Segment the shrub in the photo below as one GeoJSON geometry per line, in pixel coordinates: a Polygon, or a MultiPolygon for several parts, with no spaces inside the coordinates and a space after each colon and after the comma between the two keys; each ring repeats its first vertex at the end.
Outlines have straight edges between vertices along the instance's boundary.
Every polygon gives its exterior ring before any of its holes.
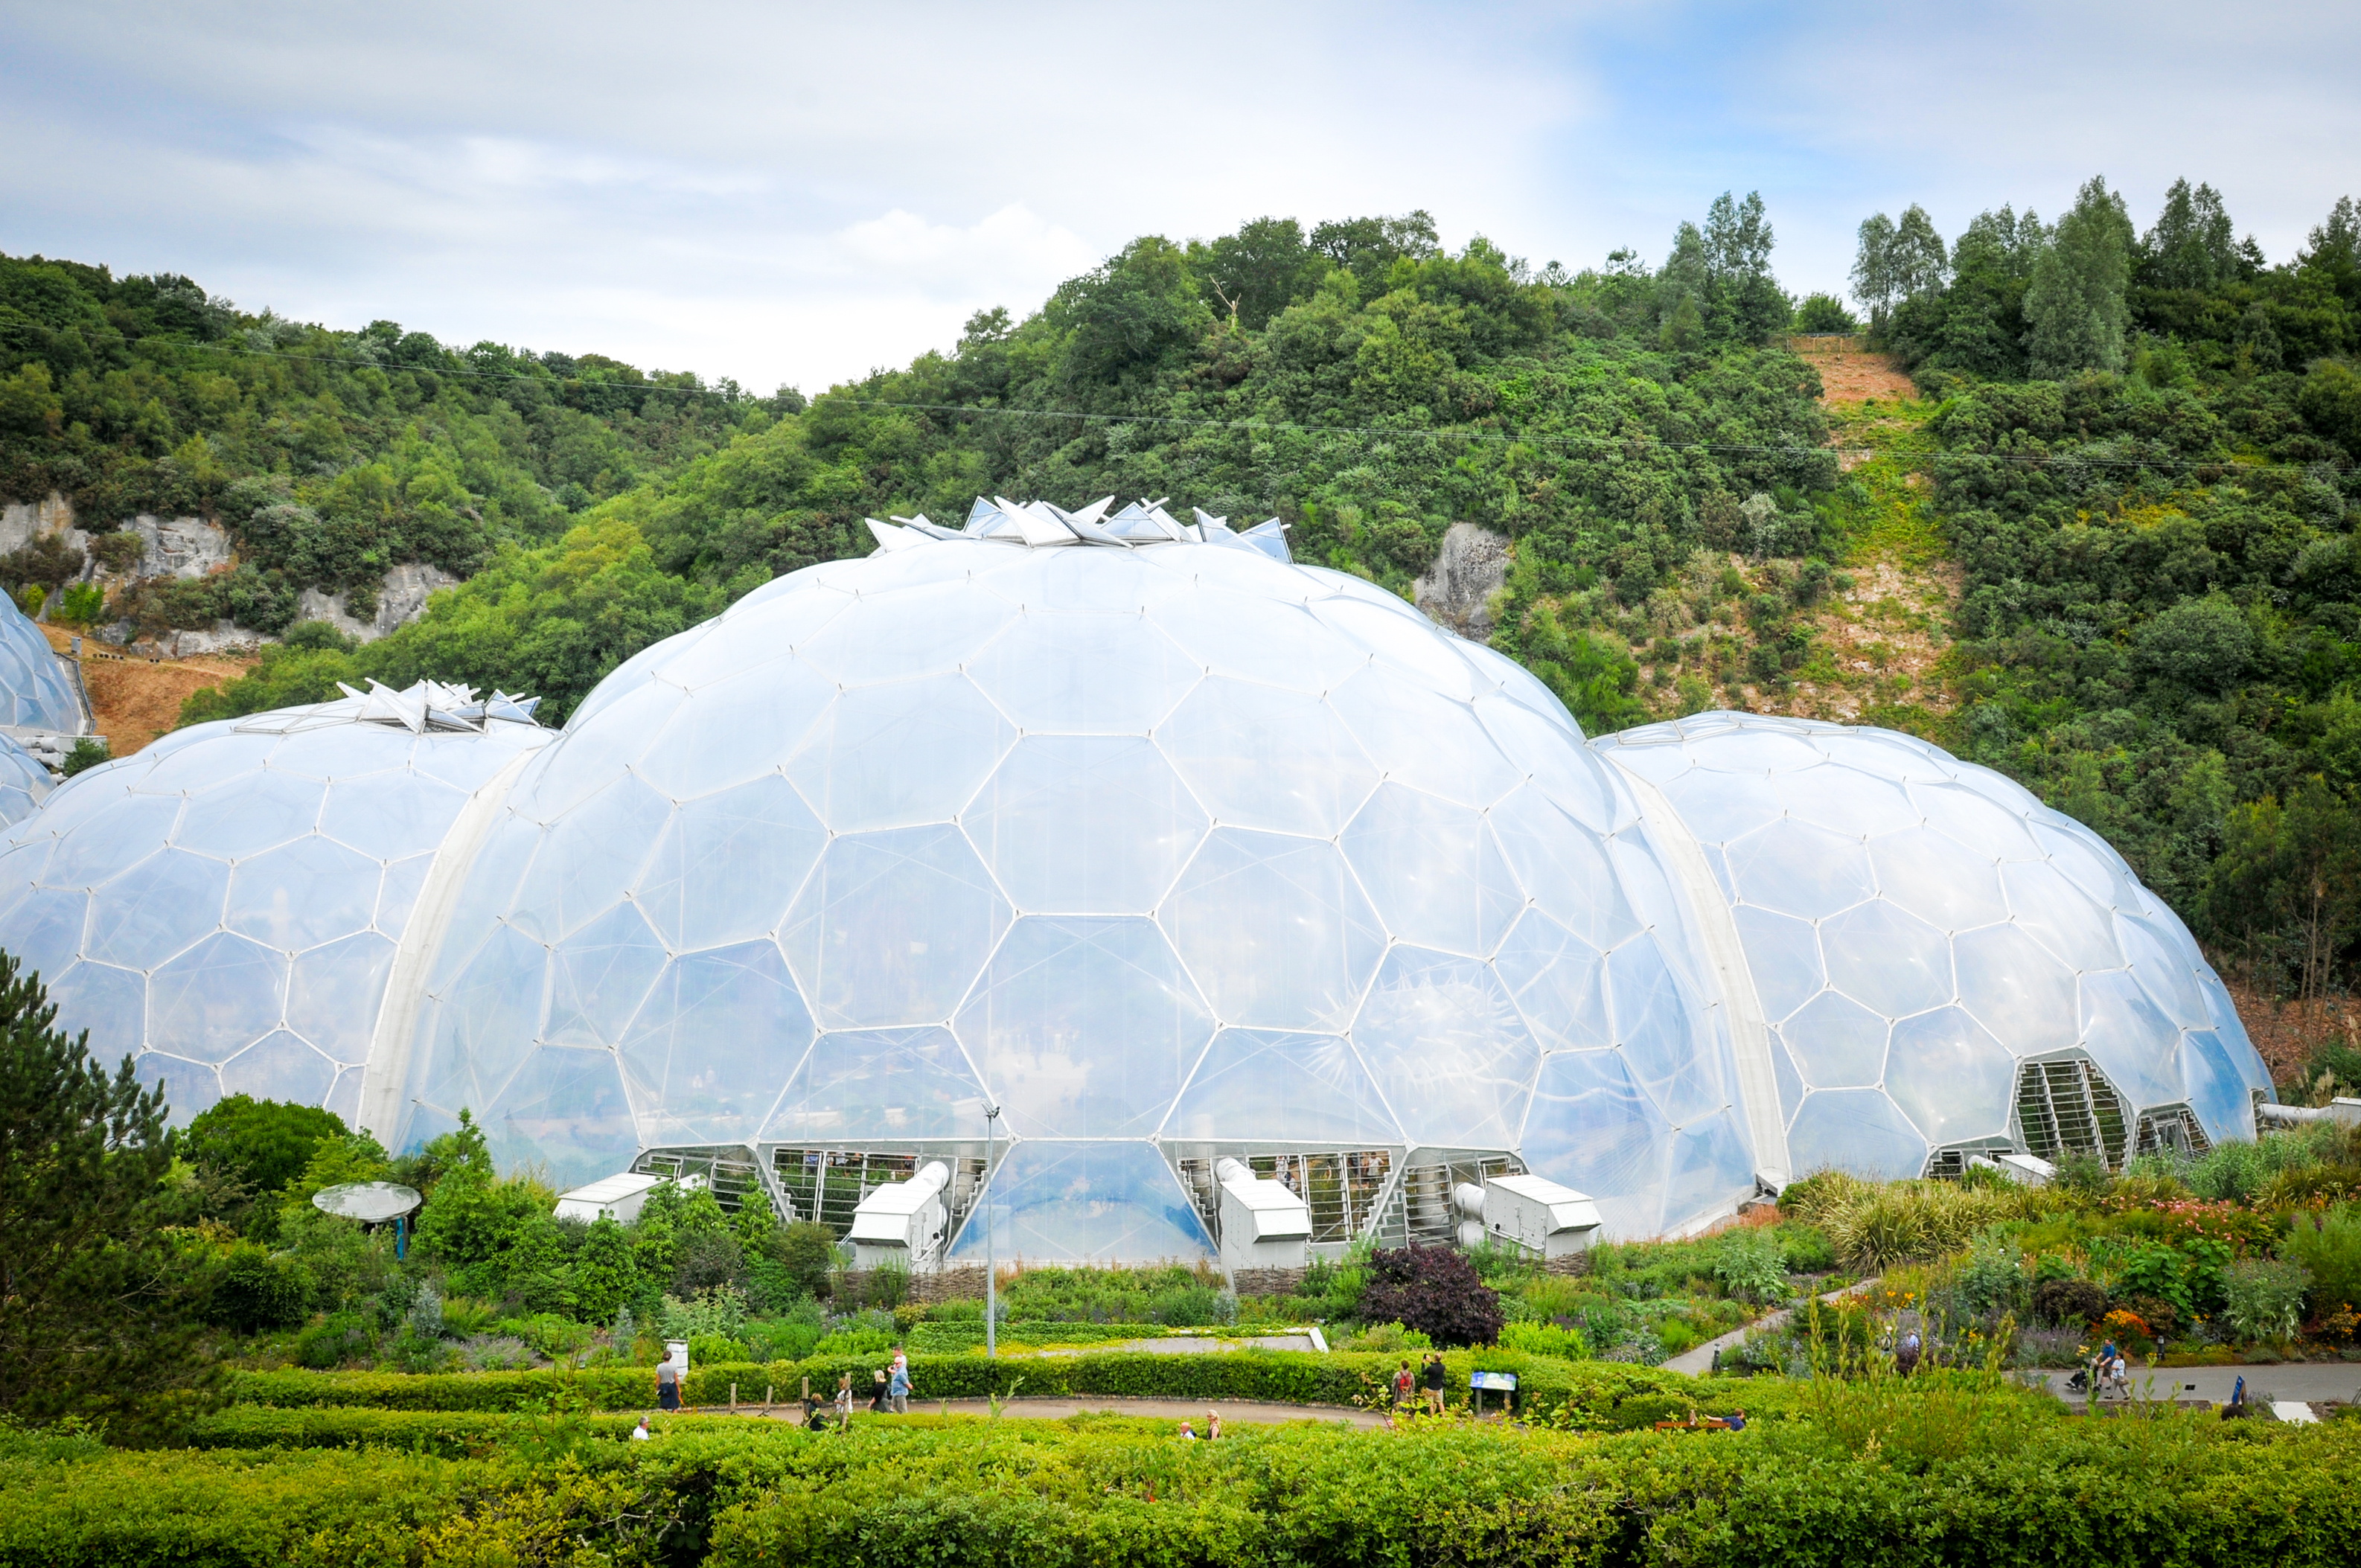
{"type": "Polygon", "coordinates": [[[1993,1237],[1980,1238],[1953,1272],[1950,1286],[1965,1313],[1978,1317],[2009,1310],[2016,1305],[2024,1279],[2016,1249],[1993,1237]]]}
{"type": "Polygon", "coordinates": [[[1791,1273],[1811,1275],[1833,1271],[1837,1266],[1837,1255],[1825,1232],[1817,1225],[1806,1223],[1789,1223],[1779,1226],[1776,1233],[1783,1253],[1784,1266],[1791,1273]]]}
{"type": "Polygon", "coordinates": [[[1345,1342],[1337,1349],[1357,1353],[1396,1354],[1407,1350],[1431,1350],[1433,1342],[1424,1333],[1396,1321],[1370,1326],[1345,1342]]]}
{"type": "Polygon", "coordinates": [[[2104,1288],[2086,1279],[2046,1279],[2036,1288],[2033,1298],[2034,1315],[2040,1321],[2064,1327],[2087,1327],[2106,1310],[2107,1299],[2104,1288]]]}
{"type": "Polygon", "coordinates": [[[1496,1291],[1485,1285],[1465,1255],[1448,1247],[1411,1247],[1373,1253],[1368,1267],[1368,1279],[1360,1296],[1359,1311],[1366,1321],[1395,1321],[1427,1334],[1435,1343],[1452,1346],[1493,1343],[1505,1321],[1496,1291]]]}
{"type": "Polygon", "coordinates": [[[306,1314],[311,1290],[310,1277],[293,1259],[277,1256],[253,1243],[240,1243],[231,1248],[218,1263],[207,1309],[210,1319],[241,1332],[250,1333],[300,1323],[306,1314]]]}
{"type": "Polygon", "coordinates": [[[1499,1343],[1503,1348],[1521,1351],[1530,1354],[1554,1356],[1569,1360],[1586,1360],[1591,1355],[1589,1347],[1580,1331],[1552,1323],[1519,1322],[1507,1325],[1501,1332],[1499,1343]]]}
{"type": "Polygon", "coordinates": [[[1719,1238],[1711,1266],[1714,1277],[1729,1296],[1740,1300],[1762,1304],[1784,1300],[1795,1292],[1787,1280],[1784,1253],[1777,1239],[1766,1230],[1750,1227],[1730,1231],[1719,1238]]]}
{"type": "Polygon", "coordinates": [[[304,1329],[298,1338],[296,1358],[304,1367],[325,1370],[368,1353],[372,1339],[359,1316],[356,1313],[343,1312],[329,1314],[323,1321],[304,1329]]]}
{"type": "Polygon", "coordinates": [[[2289,1234],[2279,1249],[2281,1257],[2302,1266],[2312,1275],[2311,1305],[2314,1313],[2324,1313],[2336,1306],[2361,1307],[2361,1208],[2341,1202],[2323,1213],[2300,1212],[2292,1217],[2289,1234]]]}
{"type": "Polygon", "coordinates": [[[345,1135],[347,1130],[340,1118],[332,1113],[312,1107],[255,1100],[242,1093],[224,1098],[194,1117],[181,1136],[183,1154],[199,1168],[216,1172],[263,1194],[275,1192],[302,1173],[322,1139],[345,1135]]]}

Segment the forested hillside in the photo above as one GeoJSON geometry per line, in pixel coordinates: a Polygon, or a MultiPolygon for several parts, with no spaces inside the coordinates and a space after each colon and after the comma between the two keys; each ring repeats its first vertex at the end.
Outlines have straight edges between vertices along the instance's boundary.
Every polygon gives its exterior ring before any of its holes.
{"type": "Polygon", "coordinates": [[[2237,234],[2215,192],[2180,184],[2147,231],[2098,180],[2055,225],[2002,207],[1947,242],[1921,209],[1865,222],[1852,292],[1920,395],[1830,411],[1786,334],[1856,325],[1837,300],[1783,291],[1761,202],[1723,197],[1656,262],[1620,250],[1595,269],[1529,265],[1480,238],[1451,254],[1424,214],[1318,224],[1265,218],[1208,242],[1144,236],[1024,316],[982,312],[946,350],[804,400],[488,345],[460,353],[383,323],[352,334],[239,314],[181,279],[123,280],[58,263],[0,266],[1,499],[62,488],[86,510],[190,509],[225,522],[240,545],[236,568],[169,591],[207,603],[124,613],[219,613],[278,631],[298,586],[358,587],[405,558],[472,576],[412,626],[359,650],[324,627],[298,627],[248,678],[190,702],[191,719],[318,697],[338,678],[441,676],[543,693],[561,717],[615,663],[784,572],[869,547],[862,515],[962,516],[974,495],[1167,497],[1238,517],[1287,519],[1295,553],[1407,592],[1455,522],[1474,522],[1513,542],[1493,641],[1536,669],[1594,730],[1722,704],[1905,724],[2008,772],[2109,835],[2230,964],[2263,989],[2317,999],[2343,987],[2361,914],[2361,567],[2350,538],[2361,517],[2361,220],[2341,202],[2296,256],[2275,264],[2237,234]]]}

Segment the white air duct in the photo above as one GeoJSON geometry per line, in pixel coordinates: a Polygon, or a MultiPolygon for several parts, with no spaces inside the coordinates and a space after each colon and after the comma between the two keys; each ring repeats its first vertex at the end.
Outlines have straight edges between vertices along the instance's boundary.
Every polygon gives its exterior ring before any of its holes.
{"type": "Polygon", "coordinates": [[[1226,1157],[1216,1162],[1215,1172],[1221,1186],[1220,1215],[1221,1257],[1224,1269],[1234,1277],[1242,1268],[1302,1268],[1309,1265],[1312,1224],[1307,1202],[1277,1180],[1259,1179],[1243,1162],[1226,1157]]]}
{"type": "Polygon", "coordinates": [[[939,1259],[947,1229],[948,1211],[942,1196],[950,1180],[950,1170],[942,1161],[930,1161],[907,1180],[879,1187],[863,1197],[856,1208],[848,1239],[854,1247],[854,1267],[902,1266],[915,1273],[931,1268],[939,1259]]]}

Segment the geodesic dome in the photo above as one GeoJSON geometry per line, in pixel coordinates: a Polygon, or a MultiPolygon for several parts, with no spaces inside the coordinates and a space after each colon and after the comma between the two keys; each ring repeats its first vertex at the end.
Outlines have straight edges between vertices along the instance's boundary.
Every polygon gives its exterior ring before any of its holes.
{"type": "Polygon", "coordinates": [[[1736,928],[1770,1042],[1792,1170],[1838,1167],[1877,1177],[1914,1176],[1990,1147],[2051,1156],[2076,1147],[2119,1162],[2139,1147],[2255,1136],[2254,1098],[2271,1084],[2219,981],[2176,916],[2144,888],[2105,840],[2003,776],[1897,732],[1734,713],[1713,713],[1600,737],[1592,748],[1663,794],[1698,844],[1736,928]]]}
{"type": "Polygon", "coordinates": [[[516,702],[423,685],[194,727],[74,777],[0,843],[0,946],[45,979],[62,1029],[89,1031],[92,1052],[104,1062],[130,1053],[143,1079],[164,1081],[176,1124],[235,1091],[354,1113],[397,948],[437,851],[472,791],[550,736],[516,702]]]}
{"type": "Polygon", "coordinates": [[[0,735],[0,828],[19,821],[30,814],[49,794],[55,783],[46,767],[23,746],[10,737],[0,735]]]}
{"type": "Polygon", "coordinates": [[[31,729],[75,736],[82,731],[82,709],[76,691],[44,634],[5,594],[0,594],[0,727],[31,729]]]}
{"type": "MultiPolygon", "coordinates": [[[[879,554],[799,571],[619,668],[509,789],[440,940],[407,1058],[373,1067],[370,1102],[397,1146],[434,1135],[470,1107],[503,1158],[574,1180],[617,1169],[646,1150],[730,1150],[803,1212],[828,1212],[829,1192],[929,1157],[955,1165],[954,1213],[990,1202],[1002,1250],[1043,1261],[1199,1255],[1214,1157],[1252,1156],[1298,1179],[1324,1237],[1450,1235],[1450,1182],[1518,1161],[1593,1193],[1616,1230],[1648,1234],[1719,1214],[1754,1188],[1754,1155],[1720,1018],[1650,824],[1547,689],[1504,658],[1441,631],[1398,598],[1345,575],[1290,563],[1276,522],[1239,535],[1215,519],[981,502],[965,530],[877,524],[879,554]],[[980,1195],[988,1103],[1001,1106],[1002,1160],[980,1195]]],[[[952,1255],[979,1252],[983,1226],[968,1225],[952,1255]]]]}

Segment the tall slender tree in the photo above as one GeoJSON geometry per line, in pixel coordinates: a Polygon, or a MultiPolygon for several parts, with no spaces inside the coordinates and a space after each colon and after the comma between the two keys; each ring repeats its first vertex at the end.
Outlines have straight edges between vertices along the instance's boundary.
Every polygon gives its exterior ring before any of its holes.
{"type": "Polygon", "coordinates": [[[2025,302],[2028,368],[2036,378],[2064,378],[2092,368],[2116,372],[2123,367],[2128,313],[2125,301],[2135,232],[2121,195],[2107,189],[2103,176],[2095,176],[2080,190],[2073,208],[2060,219],[2052,240],[2037,258],[2025,302]]]}

